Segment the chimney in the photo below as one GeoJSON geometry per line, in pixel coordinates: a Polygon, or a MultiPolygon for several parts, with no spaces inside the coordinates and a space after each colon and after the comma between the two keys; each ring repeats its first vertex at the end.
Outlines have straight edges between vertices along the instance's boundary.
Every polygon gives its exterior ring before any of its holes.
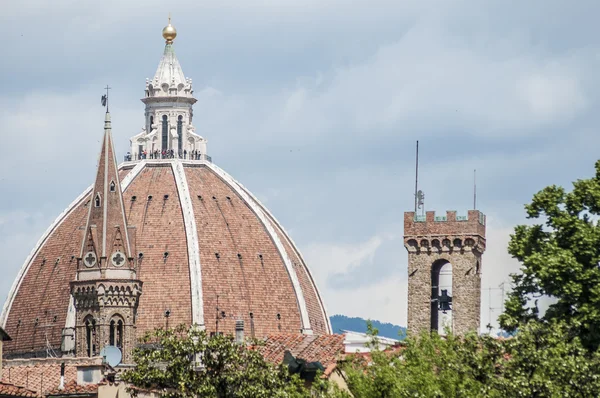
{"type": "Polygon", "coordinates": [[[61,364],[61,375],[60,379],[59,390],[63,390],[64,389],[65,373],[65,364],[63,361],[61,364]]]}
{"type": "Polygon", "coordinates": [[[244,321],[242,320],[237,320],[235,326],[235,339],[236,343],[241,344],[243,344],[244,340],[244,321]]]}

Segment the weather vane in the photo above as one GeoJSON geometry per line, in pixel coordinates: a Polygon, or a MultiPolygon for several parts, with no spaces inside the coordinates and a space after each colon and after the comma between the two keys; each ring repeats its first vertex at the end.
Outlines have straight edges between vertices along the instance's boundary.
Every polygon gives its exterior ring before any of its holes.
{"type": "Polygon", "coordinates": [[[104,108],[105,105],[106,109],[106,113],[109,113],[108,100],[108,96],[109,90],[112,88],[107,85],[105,88],[106,92],[106,94],[102,95],[101,99],[101,103],[104,108]]]}

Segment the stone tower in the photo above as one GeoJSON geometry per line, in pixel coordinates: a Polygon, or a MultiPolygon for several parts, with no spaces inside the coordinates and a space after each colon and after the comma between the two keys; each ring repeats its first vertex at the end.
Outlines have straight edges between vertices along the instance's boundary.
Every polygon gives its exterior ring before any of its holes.
{"type": "Polygon", "coordinates": [[[116,346],[122,351],[124,363],[129,363],[136,338],[136,314],[139,300],[142,290],[142,282],[137,279],[133,251],[130,241],[117,165],[112,140],[110,115],[107,111],[105,120],[104,135],[95,182],[88,206],[88,214],[81,245],[80,255],[77,261],[77,279],[70,284],[75,310],[75,343],[72,349],[78,357],[99,355],[102,348],[109,346],[116,346]]]}
{"type": "Polygon", "coordinates": [[[404,244],[408,252],[408,331],[412,333],[427,330],[442,330],[440,319],[443,316],[450,321],[448,325],[455,334],[462,334],[468,331],[478,331],[480,324],[481,272],[481,257],[485,250],[485,215],[477,210],[469,210],[467,216],[457,216],[455,211],[447,211],[445,216],[436,216],[434,211],[428,211],[425,216],[416,216],[414,212],[404,212],[404,244]],[[448,278],[445,289],[440,283],[443,277],[448,278]]]}

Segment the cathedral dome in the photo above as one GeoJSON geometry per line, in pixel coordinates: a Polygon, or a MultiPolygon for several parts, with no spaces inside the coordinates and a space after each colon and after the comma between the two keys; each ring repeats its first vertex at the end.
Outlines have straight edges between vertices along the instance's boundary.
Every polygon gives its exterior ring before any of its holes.
{"type": "MultiPolygon", "coordinates": [[[[138,151],[117,167],[113,148],[109,113],[105,123],[105,134],[95,182],[70,204],[48,229],[33,249],[17,276],[3,310],[0,324],[13,338],[5,346],[5,357],[45,356],[49,353],[81,355],[76,345],[82,320],[102,308],[118,313],[118,306],[127,307],[129,312],[122,316],[125,328],[132,326],[137,337],[154,328],[194,323],[210,332],[234,333],[237,321],[244,320],[245,336],[261,337],[282,333],[329,334],[331,329],[324,305],[314,280],[298,249],[280,224],[249,190],[212,162],[206,154],[206,142],[199,151],[191,122],[191,104],[177,102],[176,97],[171,104],[164,104],[165,111],[155,103],[146,104],[148,130],[133,137],[131,148],[138,151]]],[[[108,325],[110,316],[99,315],[94,322],[98,329],[108,325]]],[[[108,343],[108,336],[99,332],[100,346],[108,343]]]]}

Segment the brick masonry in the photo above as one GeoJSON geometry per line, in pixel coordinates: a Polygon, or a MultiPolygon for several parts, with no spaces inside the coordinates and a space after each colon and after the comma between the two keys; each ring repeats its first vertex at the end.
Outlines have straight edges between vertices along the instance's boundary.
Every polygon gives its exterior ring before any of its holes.
{"type": "Polygon", "coordinates": [[[485,250],[485,216],[477,210],[470,210],[466,219],[457,219],[456,212],[448,211],[445,216],[436,219],[435,212],[427,212],[424,220],[416,219],[414,212],[404,212],[404,245],[408,252],[408,331],[412,333],[431,329],[432,266],[447,262],[452,263],[452,291],[453,307],[452,316],[454,333],[461,334],[479,329],[480,323],[481,279],[481,257],[485,250]]]}
{"type": "MultiPolygon", "coordinates": [[[[225,319],[219,319],[219,331],[233,334],[236,318],[245,320],[247,337],[254,330],[255,337],[260,337],[280,333],[298,333],[301,329],[300,312],[291,281],[279,252],[261,222],[245,202],[209,168],[186,165],[184,169],[193,205],[199,239],[205,324],[209,332],[217,329],[217,295],[220,310],[225,311],[225,319]]],[[[157,164],[148,163],[122,194],[138,280],[143,281],[143,292],[139,300],[136,321],[137,336],[157,327],[191,322],[191,290],[186,236],[182,212],[172,168],[169,163],[157,164]],[[170,310],[170,317],[165,317],[165,310],[170,310]]],[[[61,338],[69,303],[70,281],[74,280],[90,198],[84,198],[64,219],[37,250],[18,290],[7,318],[6,329],[14,340],[5,344],[5,355],[11,357],[45,355],[48,345],[60,352],[61,338]]],[[[294,264],[305,298],[313,332],[327,334],[326,315],[303,263],[281,230],[276,230],[294,264]]],[[[119,171],[120,178],[124,178],[128,170],[119,171]]]]}

